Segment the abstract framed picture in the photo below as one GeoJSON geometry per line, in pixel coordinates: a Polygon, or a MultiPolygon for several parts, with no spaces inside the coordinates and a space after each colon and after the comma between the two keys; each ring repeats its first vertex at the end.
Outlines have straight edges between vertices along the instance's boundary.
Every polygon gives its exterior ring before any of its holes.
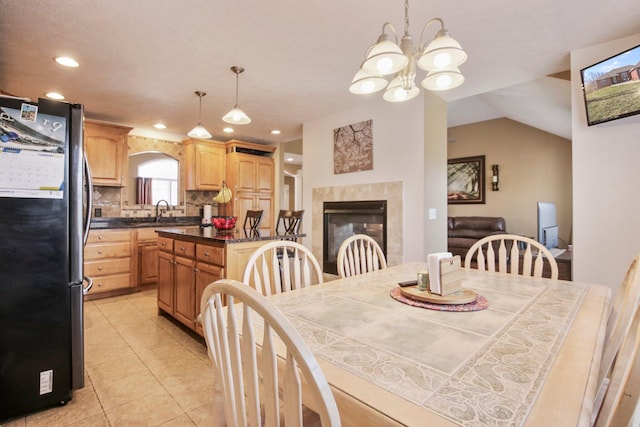
{"type": "Polygon", "coordinates": [[[373,170],[373,149],[372,126],[372,119],[334,129],[334,174],[339,174],[360,171],[373,170]]]}
{"type": "Polygon", "coordinates": [[[485,155],[480,156],[476,156],[452,159],[448,159],[447,176],[447,192],[448,204],[485,204],[485,155]]]}

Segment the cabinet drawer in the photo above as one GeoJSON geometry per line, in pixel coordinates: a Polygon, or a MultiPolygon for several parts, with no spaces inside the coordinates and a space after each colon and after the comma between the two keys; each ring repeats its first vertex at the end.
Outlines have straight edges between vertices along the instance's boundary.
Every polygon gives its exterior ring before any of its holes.
{"type": "Polygon", "coordinates": [[[174,240],[170,238],[164,237],[158,237],[158,248],[163,251],[169,252],[173,252],[173,246],[174,240]]]}
{"type": "Polygon", "coordinates": [[[84,267],[85,275],[94,278],[102,276],[124,273],[131,273],[131,258],[125,258],[91,261],[85,262],[84,267]]]}
{"type": "Polygon", "coordinates": [[[158,235],[156,232],[156,228],[141,228],[137,230],[137,238],[139,242],[142,241],[147,241],[156,242],[158,239],[158,235]]]}
{"type": "Polygon", "coordinates": [[[207,245],[197,244],[196,247],[196,257],[198,261],[202,261],[223,266],[224,249],[220,247],[216,247],[207,245]]]}
{"type": "Polygon", "coordinates": [[[96,277],[93,282],[93,286],[89,292],[89,294],[104,292],[112,290],[126,288],[131,286],[131,274],[122,274],[120,275],[115,275],[103,277],[96,277]]]}
{"type": "Polygon", "coordinates": [[[93,260],[113,258],[131,257],[131,247],[129,242],[123,242],[121,243],[111,243],[87,245],[84,250],[84,254],[85,260],[93,260]]]}
{"type": "Polygon", "coordinates": [[[130,241],[132,234],[132,230],[91,230],[87,240],[87,244],[96,243],[111,242],[130,241]]]}
{"type": "Polygon", "coordinates": [[[177,255],[191,258],[195,258],[195,243],[191,242],[179,241],[181,240],[174,240],[174,254],[177,255]]]}

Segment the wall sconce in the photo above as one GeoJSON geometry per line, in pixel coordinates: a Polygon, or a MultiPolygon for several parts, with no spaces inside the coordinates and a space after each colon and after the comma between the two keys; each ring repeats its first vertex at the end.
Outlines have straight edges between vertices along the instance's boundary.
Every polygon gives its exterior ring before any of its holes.
{"type": "Polygon", "coordinates": [[[499,189],[498,184],[499,186],[499,165],[495,164],[493,165],[492,166],[492,174],[493,172],[492,181],[492,191],[498,191],[499,189]]]}

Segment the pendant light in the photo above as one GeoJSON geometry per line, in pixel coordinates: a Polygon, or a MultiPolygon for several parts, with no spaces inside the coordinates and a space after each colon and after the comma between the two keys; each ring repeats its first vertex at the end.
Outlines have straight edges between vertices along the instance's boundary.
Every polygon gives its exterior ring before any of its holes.
{"type": "Polygon", "coordinates": [[[206,92],[198,91],[193,92],[199,97],[199,121],[197,125],[187,134],[189,137],[203,139],[210,139],[212,136],[204,127],[201,122],[201,111],[202,97],[206,96],[206,92]]]}
{"type": "Polygon", "coordinates": [[[239,108],[238,101],[238,82],[240,73],[244,72],[244,68],[237,66],[233,66],[229,69],[236,74],[236,99],[234,107],[221,119],[226,122],[232,124],[237,124],[239,125],[251,123],[251,119],[239,108]]]}

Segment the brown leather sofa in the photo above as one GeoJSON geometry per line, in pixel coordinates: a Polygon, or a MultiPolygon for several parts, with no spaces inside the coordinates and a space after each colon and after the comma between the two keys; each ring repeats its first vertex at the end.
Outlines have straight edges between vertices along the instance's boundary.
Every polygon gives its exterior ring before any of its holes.
{"type": "Polygon", "coordinates": [[[455,255],[460,255],[463,261],[468,250],[475,242],[489,235],[496,234],[506,234],[506,224],[504,218],[497,217],[467,216],[465,217],[448,217],[448,251],[455,255]]]}

